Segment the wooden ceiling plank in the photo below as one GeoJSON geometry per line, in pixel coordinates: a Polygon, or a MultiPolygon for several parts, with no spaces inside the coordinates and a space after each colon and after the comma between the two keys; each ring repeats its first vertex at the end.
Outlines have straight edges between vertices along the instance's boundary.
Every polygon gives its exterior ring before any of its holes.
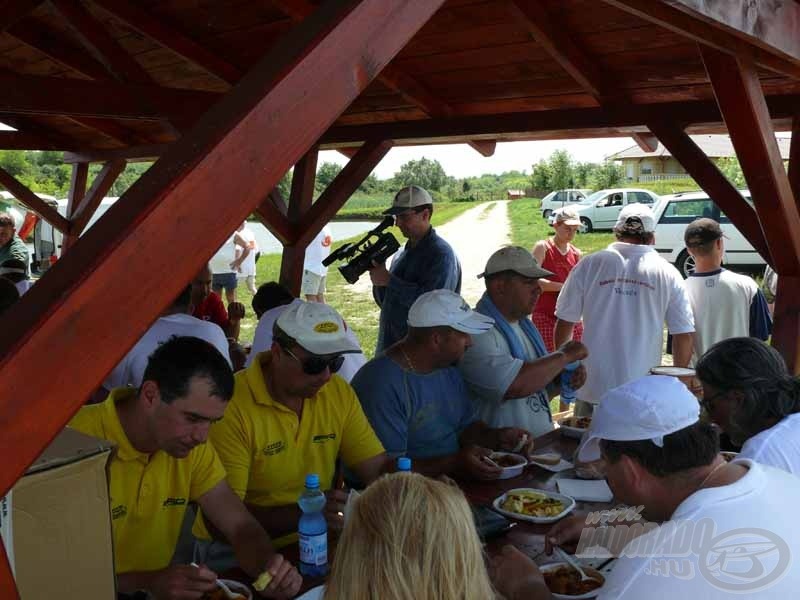
{"type": "Polygon", "coordinates": [[[107,162],[96,176],[90,188],[76,208],[70,220],[70,234],[77,236],[81,234],[99,205],[121,173],[125,170],[126,161],[121,160],[107,162]]]}
{"type": "Polygon", "coordinates": [[[98,4],[134,29],[189,61],[201,67],[209,73],[230,84],[236,83],[243,76],[243,71],[235,65],[223,59],[186,35],[172,27],[166,25],[158,19],[152,16],[152,13],[136,6],[125,0],[97,0],[98,4]]]}
{"type": "MultiPolygon", "coordinates": [[[[241,222],[357,96],[442,4],[443,0],[409,2],[402,0],[329,0],[272,50],[183,138],[171,147],[33,288],[4,315],[0,336],[0,452],[0,496],[4,494],[78,409],[90,393],[166,305],[173,300],[206,259],[241,222]],[[194,249],[171,262],[170,270],[153,270],[178,243],[192,244],[194,249]],[[125,315],[125,327],[118,327],[120,314],[125,315]],[[225,197],[225,210],[219,210],[221,197],[225,197]],[[64,389],[65,376],[70,382],[68,393],[64,389]]],[[[13,577],[8,564],[0,564],[0,589],[14,589],[13,577]]]]}
{"type": "Polygon", "coordinates": [[[135,83],[150,83],[151,79],[145,70],[118,43],[85,7],[79,0],[49,0],[72,26],[84,45],[95,54],[113,76],[119,80],[135,83]]]}
{"type": "Polygon", "coordinates": [[[16,129],[21,133],[26,134],[30,134],[46,141],[59,149],[69,150],[73,150],[86,145],[79,142],[79,141],[52,128],[41,124],[32,118],[19,115],[4,113],[0,113],[0,121],[16,129]]]}
{"type": "Polygon", "coordinates": [[[735,57],[705,46],[699,46],[722,115],[757,209],[757,215],[765,232],[776,271],[781,274],[800,276],[800,214],[781,157],[770,118],[770,113],[753,62],[746,56],[735,57]]]}
{"type": "Polygon", "coordinates": [[[44,138],[32,133],[28,133],[16,131],[0,131],[0,149],[9,150],[47,150],[64,151],[78,148],[78,144],[74,142],[66,144],[56,142],[50,139],[44,138]]]}
{"type": "Polygon", "coordinates": [[[0,32],[5,31],[24,18],[45,1],[43,0],[5,0],[0,7],[0,32]]]}
{"type": "MultiPolygon", "coordinates": [[[[378,78],[380,82],[401,95],[413,104],[419,106],[429,115],[433,117],[449,117],[455,114],[454,110],[444,101],[439,98],[418,80],[401,69],[390,64],[386,66],[378,78]]],[[[311,15],[318,8],[306,0],[273,0],[274,4],[292,19],[299,22],[311,15]]],[[[493,156],[496,145],[478,142],[468,144],[485,157],[493,156]]]]}
{"type": "Polygon", "coordinates": [[[124,159],[130,162],[151,162],[156,160],[168,150],[170,144],[149,144],[151,145],[134,146],[116,149],[92,150],[87,150],[71,152],[66,152],[63,157],[64,164],[90,163],[105,162],[117,159],[124,159]]]}
{"type": "Polygon", "coordinates": [[[109,119],[102,119],[87,117],[74,117],[70,119],[84,127],[89,128],[102,133],[126,146],[131,146],[144,145],[150,143],[149,139],[109,119]]]}
{"type": "Polygon", "coordinates": [[[27,187],[0,166],[0,184],[20,202],[49,222],[57,229],[63,233],[68,233],[69,222],[53,208],[40,198],[27,187]]]}

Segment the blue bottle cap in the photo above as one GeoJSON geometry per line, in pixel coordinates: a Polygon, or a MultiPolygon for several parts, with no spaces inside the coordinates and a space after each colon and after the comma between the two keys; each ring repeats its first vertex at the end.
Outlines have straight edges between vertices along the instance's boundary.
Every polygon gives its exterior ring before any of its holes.
{"type": "Polygon", "coordinates": [[[397,460],[397,467],[398,471],[411,471],[411,459],[407,457],[399,457],[397,460]]]}
{"type": "Polygon", "coordinates": [[[317,474],[313,473],[307,475],[305,481],[305,486],[308,488],[319,488],[319,478],[317,474]]]}

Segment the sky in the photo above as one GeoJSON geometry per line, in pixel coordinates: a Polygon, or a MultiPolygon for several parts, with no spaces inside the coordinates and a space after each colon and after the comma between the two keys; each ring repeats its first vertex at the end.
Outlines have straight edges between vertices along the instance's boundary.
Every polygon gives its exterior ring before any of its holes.
{"type": "MultiPolygon", "coordinates": [[[[532,165],[551,154],[554,150],[565,149],[576,162],[602,162],[605,157],[636,144],[631,138],[601,138],[597,139],[564,140],[498,143],[494,155],[486,158],[466,144],[405,147],[392,148],[373,172],[380,179],[389,179],[399,170],[401,165],[411,160],[417,160],[423,157],[438,160],[447,174],[457,178],[461,178],[491,173],[497,174],[512,170],[531,172],[532,165]]],[[[317,163],[334,162],[343,166],[349,159],[336,151],[322,151],[317,163]]]]}

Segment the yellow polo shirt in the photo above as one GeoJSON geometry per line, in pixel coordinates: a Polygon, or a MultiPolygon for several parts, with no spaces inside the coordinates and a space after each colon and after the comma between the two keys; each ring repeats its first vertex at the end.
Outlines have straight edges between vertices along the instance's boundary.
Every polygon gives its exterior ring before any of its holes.
{"type": "MultiPolygon", "coordinates": [[[[314,397],[305,400],[301,418],[292,410],[271,398],[264,379],[262,368],[271,358],[270,353],[262,353],[248,368],[235,374],[234,394],[221,421],[212,425],[209,436],[224,465],[231,488],[248,503],[268,507],[295,504],[304,488],[305,476],[309,473],[318,473],[322,490],[331,488],[337,456],[349,467],[383,453],[384,449],[364,414],[355,392],[341,377],[334,375],[314,397]]],[[[197,527],[196,534],[202,533],[197,527]]]]}
{"type": "Polygon", "coordinates": [[[114,543],[115,569],[118,574],[135,571],[149,571],[162,569],[169,565],[177,543],[187,503],[198,499],[224,479],[225,473],[219,458],[211,444],[202,444],[194,448],[186,458],[178,459],[160,450],[152,454],[141,453],[132,446],[121,425],[116,408],[116,402],[137,393],[133,388],[114,389],[104,403],[83,407],[68,425],[86,434],[111,441],[118,446],[110,464],[110,503],[114,543]]]}

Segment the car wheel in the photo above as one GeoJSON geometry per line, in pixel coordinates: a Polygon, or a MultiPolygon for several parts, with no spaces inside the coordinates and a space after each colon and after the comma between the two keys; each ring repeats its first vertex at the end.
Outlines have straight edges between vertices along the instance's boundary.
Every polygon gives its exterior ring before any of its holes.
{"type": "Polygon", "coordinates": [[[592,233],[593,229],[592,223],[590,219],[586,217],[580,217],[581,225],[579,232],[584,233],[592,233]]]}
{"type": "Polygon", "coordinates": [[[695,271],[695,262],[693,257],[684,249],[679,255],[674,265],[685,279],[695,271]]]}
{"type": "Polygon", "coordinates": [[[549,209],[545,209],[542,214],[543,219],[546,220],[549,218],[552,213],[553,212],[549,209]]]}

